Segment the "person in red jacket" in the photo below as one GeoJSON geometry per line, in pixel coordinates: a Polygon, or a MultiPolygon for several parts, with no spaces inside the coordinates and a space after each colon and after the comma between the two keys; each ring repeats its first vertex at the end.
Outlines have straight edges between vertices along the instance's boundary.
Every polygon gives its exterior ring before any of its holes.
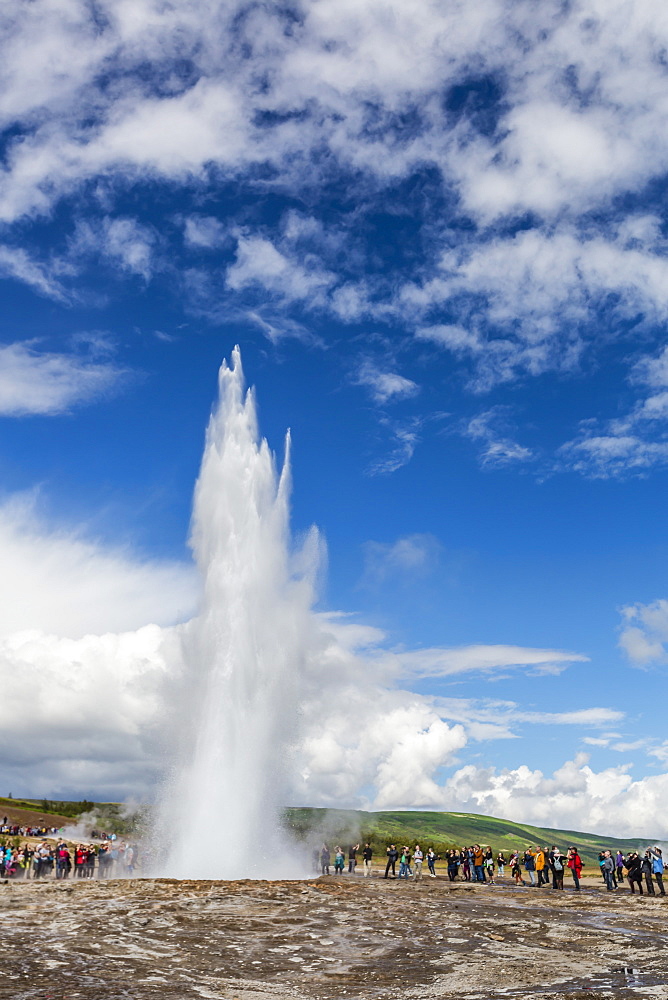
{"type": "Polygon", "coordinates": [[[581,871],[583,866],[582,861],[576,848],[571,846],[568,850],[567,862],[567,866],[571,871],[573,878],[576,891],[580,891],[580,881],[581,871]]]}

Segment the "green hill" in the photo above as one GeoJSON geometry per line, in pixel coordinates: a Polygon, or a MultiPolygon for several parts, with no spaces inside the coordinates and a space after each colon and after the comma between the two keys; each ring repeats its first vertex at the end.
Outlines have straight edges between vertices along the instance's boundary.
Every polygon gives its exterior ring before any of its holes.
{"type": "MultiPolygon", "coordinates": [[[[466,846],[476,843],[508,852],[517,848],[521,851],[529,846],[557,844],[563,852],[571,845],[577,845],[586,865],[596,865],[598,852],[605,848],[627,850],[647,847],[648,840],[621,839],[577,831],[537,827],[478,814],[417,811],[366,812],[362,811],[302,807],[292,807],[284,811],[284,824],[299,840],[310,846],[326,841],[332,846],[338,843],[344,846],[359,841],[372,843],[376,856],[383,855],[389,843],[414,845],[419,842],[423,848],[431,847],[442,856],[449,848],[466,846]]],[[[129,817],[121,804],[38,799],[0,798],[0,810],[24,809],[73,818],[94,811],[102,823],[120,834],[131,834],[141,819],[141,810],[129,817]]]]}
{"type": "Polygon", "coordinates": [[[477,814],[414,811],[376,812],[306,808],[290,808],[285,811],[285,823],[303,841],[317,841],[322,839],[347,845],[351,840],[370,841],[376,853],[383,853],[389,843],[414,845],[419,842],[423,848],[432,847],[439,855],[452,847],[468,846],[474,843],[491,846],[494,851],[524,850],[528,846],[558,845],[564,853],[569,846],[576,845],[586,864],[597,864],[598,852],[605,848],[626,850],[648,846],[646,841],[613,838],[578,831],[543,828],[477,814]]]}
{"type": "Polygon", "coordinates": [[[0,797],[0,822],[3,815],[12,816],[16,810],[36,815],[29,818],[25,816],[16,822],[27,823],[36,822],[38,813],[40,817],[54,816],[59,818],[55,825],[61,826],[63,818],[74,823],[81,815],[95,813],[99,828],[111,830],[121,835],[128,835],[135,831],[141,819],[141,810],[137,810],[134,814],[128,812],[127,807],[120,803],[64,800],[0,797]]]}

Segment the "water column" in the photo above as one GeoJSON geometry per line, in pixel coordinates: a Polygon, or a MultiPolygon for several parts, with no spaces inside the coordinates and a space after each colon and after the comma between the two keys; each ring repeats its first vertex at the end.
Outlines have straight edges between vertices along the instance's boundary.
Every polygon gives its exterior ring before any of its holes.
{"type": "Polygon", "coordinates": [[[170,844],[163,874],[181,878],[277,878],[301,873],[293,864],[278,821],[284,799],[290,752],[295,740],[300,673],[311,627],[312,581],[317,559],[317,539],[313,534],[307,546],[314,556],[306,560],[307,570],[296,578],[291,569],[289,435],[286,439],[286,455],[280,477],[266,440],[259,438],[255,400],[252,390],[246,392],[239,351],[235,347],[230,368],[224,361],[219,374],[219,401],[208,426],[204,454],[194,497],[191,543],[203,584],[202,612],[184,631],[183,711],[177,714],[182,749],[160,811],[161,840],[170,844]]]}

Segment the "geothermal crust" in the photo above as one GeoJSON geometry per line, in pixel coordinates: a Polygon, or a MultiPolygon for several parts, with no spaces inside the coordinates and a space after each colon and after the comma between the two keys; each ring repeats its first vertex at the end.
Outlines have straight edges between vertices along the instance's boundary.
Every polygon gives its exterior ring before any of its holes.
{"type": "Polygon", "coordinates": [[[436,998],[542,997],[559,998],[668,997],[667,905],[664,899],[605,893],[596,887],[578,893],[465,884],[426,879],[419,883],[345,877],[285,882],[236,881],[181,881],[166,879],[7,883],[0,885],[3,948],[0,964],[0,997],[15,1000],[150,1000],[265,1000],[290,997],[294,1000],[436,998]]]}

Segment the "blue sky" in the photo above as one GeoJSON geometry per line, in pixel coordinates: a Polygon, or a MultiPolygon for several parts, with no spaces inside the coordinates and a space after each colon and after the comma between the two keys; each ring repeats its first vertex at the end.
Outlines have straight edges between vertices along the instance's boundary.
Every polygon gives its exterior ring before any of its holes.
{"type": "MultiPolygon", "coordinates": [[[[668,656],[665,506],[668,453],[668,282],[665,108],[667,20],[647,3],[511,3],[488,0],[471,8],[454,2],[251,4],[207,0],[168,7],[154,0],[95,4],[37,0],[6,5],[1,67],[0,139],[0,383],[3,585],[3,672],[44,671],[53,678],[76,662],[86,674],[131,677],[131,663],[61,643],[176,625],[193,615],[197,592],[187,541],[191,499],[221,359],[240,343],[246,377],[256,387],[262,432],[280,457],[286,427],[293,437],[293,526],[297,536],[316,523],[328,546],[317,611],[349,613],[341,622],[377,629],[373,642],[355,648],[350,674],[373,672],[379,653],[406,659],[430,649],[430,667],[393,676],[376,695],[378,733],[398,705],[418,707],[404,734],[406,781],[380,788],[382,765],[404,768],[378,736],[376,777],[353,771],[347,785],[330,780],[342,727],[331,721],[332,761],[295,794],[323,802],[474,808],[562,825],[657,830],[656,804],[668,788],[668,751],[661,699],[668,656]],[[467,667],[444,667],[438,650],[468,649],[467,667]],[[420,734],[431,732],[437,745],[418,767],[420,734]]],[[[106,743],[66,712],[41,714],[15,696],[7,741],[38,744],[33,754],[9,751],[3,777],[18,791],[93,793],[143,794],[153,772],[141,721],[118,695],[106,743]],[[114,754],[130,728],[137,738],[131,762],[114,754]]]]}

